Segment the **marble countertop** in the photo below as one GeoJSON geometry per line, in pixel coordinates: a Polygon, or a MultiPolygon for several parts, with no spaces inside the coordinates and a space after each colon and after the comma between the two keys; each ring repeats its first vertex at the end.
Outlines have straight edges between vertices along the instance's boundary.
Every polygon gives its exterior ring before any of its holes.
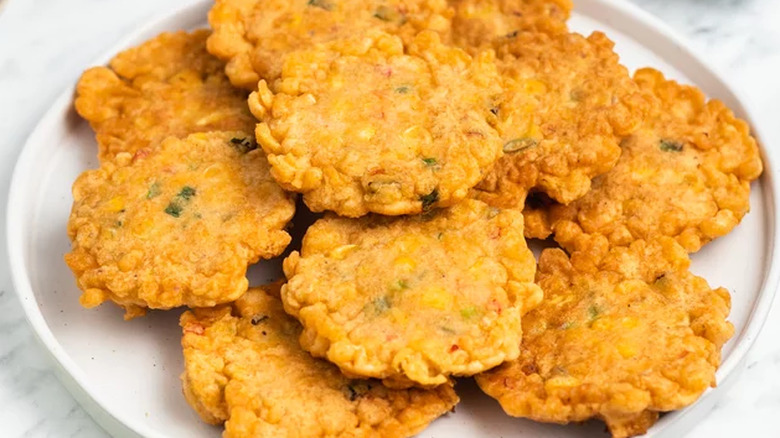
{"type": "MultiPolygon", "coordinates": [[[[39,118],[62,89],[76,80],[83,67],[109,46],[146,19],[181,2],[176,0],[135,0],[131,2],[100,0],[0,0],[0,157],[0,231],[5,232],[5,207],[12,168],[22,145],[39,118]]],[[[780,88],[777,81],[780,63],[780,2],[773,0],[630,0],[663,19],[690,39],[695,47],[726,75],[766,122],[780,115],[780,88]]],[[[25,321],[11,285],[4,235],[0,251],[0,429],[3,437],[107,437],[57,380],[48,359],[25,321]]],[[[748,357],[747,368],[710,414],[691,432],[690,437],[718,437],[725,436],[780,437],[780,423],[774,415],[780,414],[780,343],[775,342],[780,332],[780,299],[776,301],[767,324],[748,357]]],[[[770,137],[780,140],[780,124],[769,122],[770,137]]]]}

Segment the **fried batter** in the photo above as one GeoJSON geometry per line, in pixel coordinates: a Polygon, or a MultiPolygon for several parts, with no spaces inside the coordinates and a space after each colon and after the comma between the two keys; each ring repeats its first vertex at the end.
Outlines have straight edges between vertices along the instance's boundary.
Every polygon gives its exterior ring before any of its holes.
{"type": "Polygon", "coordinates": [[[452,208],[439,210],[428,215],[397,218],[374,216],[352,219],[329,216],[317,222],[307,231],[300,254],[295,252],[285,260],[284,270],[289,281],[282,289],[282,299],[288,312],[298,318],[304,326],[301,342],[303,348],[338,365],[348,375],[386,379],[384,383],[396,386],[444,384],[450,375],[465,376],[483,371],[518,356],[521,333],[521,316],[541,300],[541,290],[533,283],[535,261],[522,236],[522,215],[515,210],[499,210],[474,200],[466,200],[452,208]]]}
{"type": "Polygon", "coordinates": [[[447,207],[462,199],[501,155],[501,141],[494,127],[495,117],[491,112],[494,100],[501,93],[492,54],[488,51],[473,59],[462,50],[444,45],[433,31],[420,33],[405,55],[401,39],[382,32],[370,32],[361,36],[333,42],[289,55],[274,94],[262,80],[259,91],[250,95],[250,109],[261,122],[256,131],[258,141],[268,155],[274,177],[285,189],[303,193],[306,204],[314,211],[330,210],[344,216],[358,217],[370,212],[392,215],[419,213],[434,207],[447,207]]]}
{"type": "Polygon", "coordinates": [[[225,423],[224,437],[367,437],[409,437],[424,429],[429,423],[453,408],[459,399],[449,383],[430,390],[417,389],[399,390],[387,389],[379,381],[349,379],[330,363],[312,357],[300,348],[298,337],[301,331],[300,325],[283,311],[281,302],[272,295],[278,295],[278,289],[269,294],[261,289],[251,289],[235,303],[209,309],[198,309],[185,313],[181,319],[185,368],[182,378],[185,396],[190,404],[207,423],[218,424],[225,423]]]}
{"type": "Polygon", "coordinates": [[[567,32],[566,22],[570,15],[573,5],[571,0],[448,0],[454,9],[451,34],[454,43],[473,53],[483,49],[492,47],[496,42],[504,38],[511,38],[520,32],[533,31],[556,33],[567,32]]]}
{"type": "Polygon", "coordinates": [[[594,268],[591,256],[575,253],[570,260],[561,249],[545,249],[540,259],[537,281],[544,291],[545,300],[523,319],[524,338],[519,359],[477,376],[477,382],[484,391],[498,400],[508,414],[544,422],[566,423],[582,421],[595,417],[605,420],[614,437],[622,438],[644,433],[657,419],[658,413],[682,408],[692,403],[709,387],[715,385],[715,372],[719,364],[721,347],[733,335],[733,326],[726,321],[730,306],[730,297],[725,289],[711,289],[705,280],[689,273],[687,254],[672,238],[666,238],[650,244],[638,240],[630,247],[615,248],[594,268]]]}
{"type": "Polygon", "coordinates": [[[696,252],[706,243],[731,231],[749,210],[750,183],[762,173],[762,165],[756,140],[751,137],[747,123],[737,118],[718,99],[707,102],[701,90],[665,80],[660,72],[646,68],[636,73],[635,80],[643,91],[654,98],[654,108],[641,130],[623,142],[623,154],[617,166],[610,172],[595,181],[593,190],[583,198],[567,206],[552,207],[546,220],[557,241],[569,251],[593,246],[595,241],[607,239],[609,246],[624,246],[636,239],[651,239],[658,235],[674,237],[688,252],[696,252]]]}
{"type": "Polygon", "coordinates": [[[613,50],[613,43],[602,33],[596,32],[586,38],[573,33],[551,35],[537,32],[521,32],[499,45],[499,68],[505,78],[505,94],[503,102],[496,108],[505,155],[477,188],[484,194],[483,200],[499,207],[521,207],[526,193],[533,188],[564,204],[583,196],[590,189],[591,179],[610,170],[620,157],[620,138],[633,132],[640,123],[647,104],[613,50]]]}
{"type": "Polygon", "coordinates": [[[252,133],[255,122],[246,105],[247,93],[233,89],[223,71],[224,64],[207,53],[205,48],[208,30],[191,32],[164,33],[140,46],[120,53],[110,63],[111,68],[97,67],[87,70],[78,82],[75,106],[79,114],[87,120],[96,132],[101,162],[112,159],[120,152],[132,153],[160,142],[168,136],[184,137],[189,134],[199,132],[239,130],[252,133]]]}
{"type": "Polygon", "coordinates": [[[210,306],[234,300],[247,290],[248,282],[245,276],[248,265],[280,254],[291,240],[284,228],[294,214],[294,200],[273,181],[264,155],[252,141],[250,135],[238,132],[215,132],[190,135],[186,140],[170,138],[150,150],[142,149],[133,156],[124,152],[98,169],[85,172],[75,182],[73,188],[74,203],[68,226],[73,249],[65,258],[83,292],[81,304],[93,308],[108,299],[126,309],[126,318],[142,315],[146,308],[167,309],[179,306],[210,306]]]}
{"type": "Polygon", "coordinates": [[[449,30],[451,13],[445,0],[217,0],[209,15],[209,21],[214,31],[208,42],[209,52],[228,62],[226,71],[234,86],[254,91],[260,78],[272,82],[281,75],[285,55],[290,52],[303,49],[308,49],[317,44],[347,37],[371,29],[378,29],[401,36],[409,43],[419,31],[427,29],[447,34],[449,30]]]}

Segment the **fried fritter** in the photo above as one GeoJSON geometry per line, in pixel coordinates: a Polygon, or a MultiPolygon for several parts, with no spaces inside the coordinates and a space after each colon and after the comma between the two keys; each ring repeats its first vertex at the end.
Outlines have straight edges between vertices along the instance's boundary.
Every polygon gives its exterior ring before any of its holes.
{"type": "Polygon", "coordinates": [[[285,55],[293,51],[311,48],[317,44],[347,37],[371,29],[378,29],[401,36],[409,43],[419,31],[427,29],[445,34],[449,31],[451,12],[445,0],[217,0],[209,15],[209,21],[214,31],[208,42],[208,48],[211,53],[228,62],[226,72],[234,85],[251,91],[255,90],[260,79],[272,82],[281,75],[285,55]]]}
{"type": "Polygon", "coordinates": [[[535,32],[521,32],[498,45],[499,67],[504,76],[505,97],[496,109],[505,155],[477,188],[485,196],[480,198],[500,207],[521,207],[528,189],[535,189],[562,203],[568,203],[582,196],[590,189],[591,179],[610,170],[620,157],[620,138],[635,131],[641,122],[647,103],[612,49],[614,44],[602,33],[596,32],[586,38],[574,33],[550,34],[535,32]]]}
{"type": "Polygon", "coordinates": [[[636,73],[635,80],[642,90],[654,99],[654,109],[638,132],[623,142],[623,154],[618,164],[612,171],[596,180],[592,191],[583,198],[567,206],[554,206],[541,214],[558,242],[571,251],[595,246],[597,240],[606,240],[610,246],[624,246],[636,239],[652,239],[659,235],[674,237],[688,252],[696,252],[706,243],[731,231],[749,210],[750,182],[758,178],[763,169],[756,140],[751,137],[748,124],[738,118],[719,100],[707,101],[701,90],[664,79],[660,72],[644,68],[636,73]]]}
{"type": "Polygon", "coordinates": [[[283,230],[294,214],[294,200],[273,181],[265,156],[251,140],[251,135],[238,132],[195,133],[184,140],[169,138],[160,145],[140,150],[133,156],[123,152],[98,169],[85,172],[75,182],[73,188],[74,203],[68,226],[73,249],[64,258],[75,275],[82,291],[81,304],[93,308],[108,299],[126,309],[126,318],[142,315],[146,308],[167,309],[179,306],[210,306],[234,300],[247,290],[248,282],[245,276],[248,264],[281,254],[291,237],[283,230]]]}
{"type": "Polygon", "coordinates": [[[312,357],[300,348],[298,336],[302,330],[298,322],[286,315],[277,297],[278,289],[267,293],[262,289],[251,289],[235,303],[209,309],[196,309],[181,316],[185,369],[182,379],[185,396],[190,404],[207,423],[218,424],[225,423],[224,437],[309,437],[407,437],[418,433],[432,421],[451,410],[459,400],[449,383],[430,390],[417,389],[399,390],[387,389],[379,381],[349,379],[330,363],[312,357]]]}
{"type": "Polygon", "coordinates": [[[300,320],[305,328],[300,343],[316,357],[325,357],[350,375],[383,379],[391,386],[444,384],[450,375],[465,376],[483,371],[518,356],[521,333],[521,316],[541,300],[541,290],[533,283],[535,261],[522,236],[522,215],[516,210],[500,210],[474,200],[467,200],[451,208],[438,210],[428,215],[393,218],[378,216],[351,219],[328,216],[309,227],[300,253],[294,252],[285,260],[284,271],[290,281],[281,289],[285,309],[300,320]]]}
{"type": "Polygon", "coordinates": [[[483,49],[492,47],[496,42],[503,38],[511,38],[519,32],[534,31],[554,33],[560,33],[568,31],[566,23],[570,15],[573,5],[571,0],[448,0],[454,9],[454,15],[452,21],[452,38],[454,43],[473,53],[483,49]]]}
{"type": "Polygon", "coordinates": [[[583,421],[595,417],[605,421],[614,437],[622,438],[644,433],[657,419],[658,413],[682,408],[692,403],[709,387],[715,385],[715,372],[719,364],[721,347],[733,335],[733,326],[726,321],[730,306],[730,297],[725,289],[711,289],[705,280],[689,273],[687,254],[672,238],[666,238],[650,244],[638,240],[629,247],[615,248],[594,268],[591,256],[575,253],[570,260],[561,249],[547,249],[541,255],[537,280],[546,295],[543,303],[525,316],[523,322],[524,337],[519,359],[477,376],[477,382],[486,393],[497,399],[510,415],[546,422],[563,423],[583,421]]]}
{"type": "Polygon", "coordinates": [[[379,31],[373,32],[290,54],[287,59],[281,81],[276,84],[275,94],[263,80],[259,90],[250,96],[250,109],[261,122],[256,131],[258,141],[268,155],[274,177],[285,189],[303,193],[306,204],[314,211],[332,210],[343,216],[358,217],[370,212],[392,215],[419,213],[434,207],[447,207],[462,199],[501,155],[502,143],[494,127],[495,117],[491,112],[493,102],[501,93],[492,53],[486,52],[474,59],[461,50],[442,44],[437,34],[429,32],[420,33],[405,53],[401,39],[379,31]]]}
{"type": "Polygon", "coordinates": [[[158,143],[169,136],[184,137],[190,133],[216,131],[239,131],[252,132],[256,123],[246,105],[247,93],[233,89],[223,71],[224,64],[207,53],[205,48],[208,30],[191,32],[164,33],[140,46],[122,52],[111,61],[110,68],[102,67],[91,68],[83,74],[77,86],[76,111],[88,121],[96,132],[101,162],[112,159],[120,152],[132,153],[158,143]]]}

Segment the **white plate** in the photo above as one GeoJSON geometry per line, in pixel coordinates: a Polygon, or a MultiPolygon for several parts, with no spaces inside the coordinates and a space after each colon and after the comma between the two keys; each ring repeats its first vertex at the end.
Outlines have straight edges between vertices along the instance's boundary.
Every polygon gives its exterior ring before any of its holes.
{"type": "MultiPolygon", "coordinates": [[[[15,168],[8,207],[8,244],[14,284],[30,324],[56,363],[59,377],[99,424],[115,436],[163,436],[218,437],[220,429],[204,425],[183,400],[178,377],[182,369],[178,320],[180,311],[158,312],[124,323],[121,310],[109,304],[87,311],[78,305],[79,291],[61,257],[70,249],[65,230],[71,203],[70,185],[81,171],[97,166],[92,130],[72,110],[73,89],[68,89],[52,106],[28,140],[15,168]]],[[[726,286],[732,292],[733,304],[730,320],[736,325],[736,334],[723,350],[723,363],[717,375],[721,387],[709,391],[692,407],[663,417],[649,434],[655,437],[676,437],[685,432],[709,411],[725,385],[732,382],[744,366],[744,358],[765,321],[779,276],[776,241],[778,192],[772,173],[774,160],[764,148],[766,173],[753,187],[751,212],[733,233],[710,244],[694,257],[693,271],[709,280],[712,285],[726,286]]],[[[662,24],[625,1],[579,0],[570,27],[584,33],[597,29],[605,31],[617,44],[617,50],[627,67],[656,66],[673,78],[700,86],[708,95],[722,99],[740,116],[753,122],[754,133],[761,139],[761,129],[729,87],[662,24]]],[[[603,436],[603,426],[593,422],[583,426],[560,426],[544,425],[505,416],[496,402],[481,394],[471,380],[465,380],[457,386],[463,400],[456,412],[437,421],[420,436],[497,437],[530,437],[603,436]]],[[[206,13],[212,2],[204,0],[141,29],[96,62],[102,65],[123,48],[135,45],[163,31],[204,26],[206,13]]],[[[278,270],[278,263],[253,269],[253,278],[262,281],[278,270]]]]}

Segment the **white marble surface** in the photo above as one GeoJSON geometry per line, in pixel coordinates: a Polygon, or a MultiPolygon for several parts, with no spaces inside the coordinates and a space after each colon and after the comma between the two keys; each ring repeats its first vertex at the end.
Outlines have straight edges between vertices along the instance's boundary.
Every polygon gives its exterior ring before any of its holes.
{"type": "MultiPolygon", "coordinates": [[[[12,168],[23,142],[49,103],[65,86],[74,82],[83,66],[139,23],[181,2],[174,0],[135,0],[131,2],[102,0],[0,0],[0,162],[0,231],[5,232],[5,207],[12,168]]],[[[780,2],[776,0],[632,0],[688,36],[700,53],[705,54],[741,91],[769,125],[772,139],[780,139],[780,124],[773,120],[780,115],[780,28],[776,24],[780,18],[780,2]]],[[[56,379],[47,358],[24,320],[11,285],[4,236],[0,252],[0,437],[99,437],[108,436],[90,418],[56,379]]],[[[729,436],[780,437],[780,343],[775,341],[780,333],[780,303],[778,299],[762,334],[748,358],[748,368],[711,413],[689,436],[694,437],[724,437],[729,436]]]]}

